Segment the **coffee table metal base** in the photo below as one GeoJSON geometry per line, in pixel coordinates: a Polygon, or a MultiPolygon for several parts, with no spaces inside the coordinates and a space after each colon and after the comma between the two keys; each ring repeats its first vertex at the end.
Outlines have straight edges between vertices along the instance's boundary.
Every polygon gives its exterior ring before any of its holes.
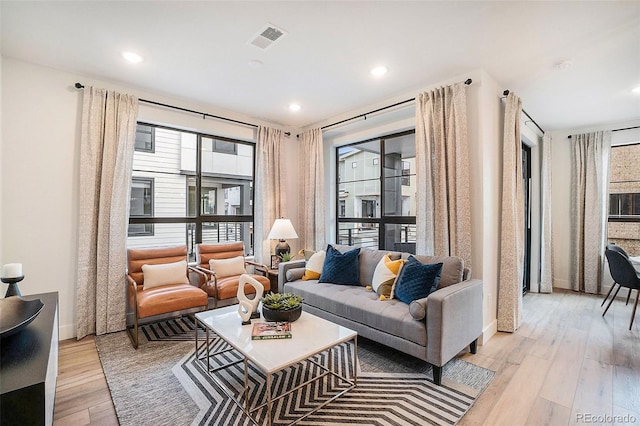
{"type": "MultiPolygon", "coordinates": [[[[218,387],[245,412],[253,423],[259,424],[253,414],[266,406],[266,414],[267,424],[271,426],[273,419],[273,404],[282,398],[308,385],[329,375],[333,376],[345,382],[348,386],[289,424],[296,424],[327,405],[357,386],[357,334],[353,338],[354,349],[352,358],[354,377],[350,379],[333,371],[332,348],[312,354],[306,361],[314,364],[320,368],[323,372],[317,376],[310,379],[279,395],[274,398],[272,392],[272,379],[273,373],[263,371],[266,377],[266,402],[252,408],[249,404],[249,360],[239,351],[234,348],[221,336],[215,334],[207,325],[196,318],[196,320],[206,331],[205,341],[200,344],[197,332],[195,339],[196,359],[205,365],[209,374],[218,387]],[[244,370],[244,404],[216,377],[215,372],[243,362],[244,370]],[[242,359],[214,367],[210,363],[211,358],[233,350],[240,355],[242,359]],[[311,358],[325,351],[328,352],[326,367],[311,358]],[[219,339],[227,343],[226,348],[215,351],[211,351],[212,343],[219,339]]],[[[279,372],[298,363],[296,362],[282,368],[276,372],[279,372]]]]}

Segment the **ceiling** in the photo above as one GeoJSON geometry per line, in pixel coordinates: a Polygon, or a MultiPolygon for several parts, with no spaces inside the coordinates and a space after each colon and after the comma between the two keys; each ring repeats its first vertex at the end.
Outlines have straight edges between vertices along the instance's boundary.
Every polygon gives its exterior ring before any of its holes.
{"type": "Polygon", "coordinates": [[[565,129],[640,119],[640,95],[630,91],[640,85],[640,1],[563,1],[545,2],[425,1],[329,2],[325,1],[247,2],[72,1],[1,1],[1,55],[88,76],[115,81],[165,95],[233,111],[280,126],[298,129],[414,91],[478,69],[484,69],[500,84],[522,97],[524,109],[546,130],[565,129]],[[247,42],[269,22],[288,33],[265,51],[247,42]],[[136,66],[125,62],[119,52],[132,49],[146,59],[136,66]],[[369,75],[370,68],[382,64],[390,69],[382,79],[369,75]],[[572,60],[572,66],[565,70],[555,67],[562,60],[572,60]],[[303,106],[296,114],[288,110],[291,101],[303,106]],[[249,61],[261,61],[261,67],[251,67],[249,61]]]}

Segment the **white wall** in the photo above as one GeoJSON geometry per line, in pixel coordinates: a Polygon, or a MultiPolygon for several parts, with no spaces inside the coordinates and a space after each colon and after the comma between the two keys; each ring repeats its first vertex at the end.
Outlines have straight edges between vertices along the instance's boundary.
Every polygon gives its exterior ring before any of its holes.
{"type": "MultiPolygon", "coordinates": [[[[1,172],[2,204],[0,220],[0,264],[11,262],[22,262],[26,278],[19,286],[24,295],[55,291],[59,291],[60,309],[60,339],[66,339],[75,336],[75,299],[78,191],[83,187],[79,177],[79,139],[82,92],[72,87],[75,82],[122,91],[144,98],[253,123],[269,125],[236,113],[144,92],[140,90],[3,57],[2,61],[1,172]]],[[[255,141],[256,128],[237,125],[164,108],[141,104],[139,114],[140,121],[174,126],[249,141],[255,141]]],[[[296,194],[296,183],[294,175],[287,185],[287,191],[296,194]]],[[[297,153],[294,148],[288,154],[288,164],[294,164],[297,153]]]]}
{"type": "MultiPolygon", "coordinates": [[[[554,261],[553,270],[553,286],[559,288],[570,289],[570,229],[571,219],[569,206],[571,174],[571,147],[569,135],[604,130],[611,130],[639,126],[640,120],[636,120],[631,122],[613,123],[596,127],[561,130],[552,132],[552,220],[553,252],[554,261]]],[[[640,140],[640,129],[616,132],[612,133],[612,145],[621,144],[640,140]]],[[[605,270],[605,280],[603,287],[606,292],[611,284],[610,279],[605,270]]]]}

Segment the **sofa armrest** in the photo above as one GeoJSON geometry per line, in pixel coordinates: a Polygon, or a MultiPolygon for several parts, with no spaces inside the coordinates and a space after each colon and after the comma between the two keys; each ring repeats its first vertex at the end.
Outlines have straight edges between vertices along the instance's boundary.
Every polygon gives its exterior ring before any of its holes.
{"type": "Polygon", "coordinates": [[[286,272],[291,269],[305,267],[306,261],[302,259],[297,260],[293,260],[286,262],[280,262],[278,269],[278,292],[281,293],[284,291],[284,285],[287,281],[286,272]]]}
{"type": "Polygon", "coordinates": [[[430,295],[427,299],[426,323],[427,331],[427,362],[437,366],[442,366],[481,335],[483,324],[483,281],[476,279],[470,279],[438,290],[430,295]]]}

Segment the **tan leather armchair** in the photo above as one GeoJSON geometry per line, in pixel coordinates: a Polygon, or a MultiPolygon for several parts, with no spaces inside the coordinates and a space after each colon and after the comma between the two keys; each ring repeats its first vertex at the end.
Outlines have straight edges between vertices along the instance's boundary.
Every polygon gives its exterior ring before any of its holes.
{"type": "MultiPolygon", "coordinates": [[[[127,249],[127,289],[129,309],[133,314],[133,326],[127,325],[127,331],[133,345],[137,349],[139,343],[138,332],[139,320],[165,314],[174,313],[184,314],[191,313],[207,309],[208,305],[207,293],[198,287],[189,284],[189,270],[207,279],[204,273],[193,268],[186,266],[187,256],[187,245],[174,247],[143,249],[127,249]],[[170,282],[145,289],[145,278],[142,266],[149,265],[164,265],[185,261],[184,275],[185,279],[177,279],[175,283],[170,282]]],[[[162,278],[162,272],[154,276],[162,278]]],[[[149,281],[153,278],[148,274],[149,281]]]]}
{"type": "MultiPolygon", "coordinates": [[[[214,307],[224,306],[238,303],[237,296],[238,287],[241,274],[226,276],[218,276],[215,271],[211,270],[209,261],[212,259],[230,259],[240,256],[245,257],[244,242],[232,242],[234,243],[211,244],[200,244],[196,245],[197,267],[198,270],[206,275],[206,279],[200,281],[200,285],[214,301],[214,307]]],[[[264,286],[265,293],[270,290],[270,280],[265,276],[257,274],[249,274],[264,286]]],[[[263,271],[266,276],[267,266],[244,259],[245,265],[253,266],[256,270],[263,271]]],[[[245,285],[245,294],[255,293],[255,289],[250,285],[245,285]]]]}

